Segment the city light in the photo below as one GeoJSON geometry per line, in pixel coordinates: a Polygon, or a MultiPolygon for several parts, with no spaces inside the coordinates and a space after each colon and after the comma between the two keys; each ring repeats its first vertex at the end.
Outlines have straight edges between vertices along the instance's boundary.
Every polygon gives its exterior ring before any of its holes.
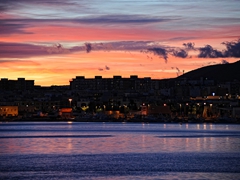
{"type": "Polygon", "coordinates": [[[69,100],[70,108],[71,106],[72,99],[71,98],[67,99],[69,100]]]}

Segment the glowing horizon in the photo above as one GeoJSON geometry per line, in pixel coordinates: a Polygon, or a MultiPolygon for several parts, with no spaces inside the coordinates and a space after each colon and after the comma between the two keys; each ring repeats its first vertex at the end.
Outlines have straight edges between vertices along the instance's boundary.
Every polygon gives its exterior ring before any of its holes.
{"type": "Polygon", "coordinates": [[[211,1],[191,2],[184,0],[175,2],[155,1],[148,2],[142,1],[120,1],[112,0],[108,2],[88,1],[79,1],[69,0],[65,1],[55,0],[50,2],[37,0],[30,1],[24,0],[17,2],[0,2],[1,11],[0,20],[0,78],[16,79],[22,77],[35,80],[35,84],[44,86],[57,85],[68,85],[70,80],[78,76],[84,76],[88,78],[94,78],[97,74],[107,79],[117,75],[125,77],[132,75],[138,75],[138,77],[150,77],[154,79],[160,79],[178,77],[183,71],[187,72],[207,65],[236,62],[240,57],[238,50],[240,46],[240,3],[233,0],[226,2],[211,1]]]}

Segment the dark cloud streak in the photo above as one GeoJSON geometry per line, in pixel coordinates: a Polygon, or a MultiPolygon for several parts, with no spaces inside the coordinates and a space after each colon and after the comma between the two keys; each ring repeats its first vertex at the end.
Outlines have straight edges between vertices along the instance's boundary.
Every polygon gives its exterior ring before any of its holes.
{"type": "Polygon", "coordinates": [[[110,70],[110,69],[106,64],[105,68],[106,70],[110,70]]]}
{"type": "Polygon", "coordinates": [[[19,19],[21,18],[15,19],[1,19],[0,22],[5,23],[12,23],[21,25],[22,24],[27,24],[29,25],[38,24],[38,25],[42,23],[47,24],[60,23],[62,24],[67,23],[88,24],[98,24],[111,25],[124,24],[135,25],[139,24],[158,23],[171,21],[178,20],[174,18],[154,17],[142,15],[123,15],[113,14],[111,15],[91,16],[80,18],[71,18],[67,19],[63,18],[39,18],[37,19],[33,18],[29,18],[19,19]]]}
{"type": "Polygon", "coordinates": [[[90,43],[85,43],[85,48],[87,53],[90,53],[92,49],[92,44],[90,43]]]}
{"type": "Polygon", "coordinates": [[[24,30],[24,29],[28,27],[28,25],[27,25],[23,23],[24,24],[11,23],[0,20],[0,35],[4,35],[17,34],[33,34],[30,32],[28,32],[24,30]]]}
{"type": "Polygon", "coordinates": [[[39,56],[45,56],[51,54],[62,54],[66,53],[67,54],[75,51],[72,51],[74,50],[64,48],[62,44],[58,43],[51,46],[39,45],[30,44],[18,43],[12,43],[0,42],[0,57],[3,58],[25,58],[39,56]]]}
{"type": "Polygon", "coordinates": [[[14,9],[18,9],[20,7],[25,5],[23,4],[40,5],[44,5],[48,7],[51,6],[58,7],[75,6],[78,4],[70,1],[54,0],[22,0],[0,0],[0,10],[5,11],[14,9]]]}
{"type": "Polygon", "coordinates": [[[153,47],[155,48],[151,48],[147,49],[148,51],[153,53],[153,54],[158,56],[164,58],[166,64],[168,60],[168,54],[166,50],[166,49],[158,47],[153,47]]]}
{"type": "Polygon", "coordinates": [[[198,57],[201,58],[213,58],[224,57],[223,52],[217,50],[212,48],[212,46],[208,45],[207,45],[204,47],[199,48],[199,52],[198,57]]]}
{"type": "Polygon", "coordinates": [[[195,44],[196,43],[189,42],[187,43],[183,43],[183,45],[186,49],[187,50],[195,50],[195,46],[194,48],[195,44]]]}
{"type": "Polygon", "coordinates": [[[204,47],[202,47],[198,48],[199,52],[198,57],[201,58],[221,58],[232,57],[239,58],[240,56],[240,39],[236,40],[238,41],[223,42],[222,44],[226,46],[226,49],[222,51],[217,50],[212,47],[213,46],[207,45],[204,47]]]}
{"type": "Polygon", "coordinates": [[[172,51],[172,55],[176,57],[185,58],[189,57],[188,56],[188,53],[184,50],[183,49],[177,50],[173,49],[172,51]]]}
{"type": "Polygon", "coordinates": [[[226,46],[227,50],[225,52],[225,56],[228,57],[240,57],[240,39],[236,40],[238,41],[225,42],[221,43],[224,44],[226,46]]]}
{"type": "Polygon", "coordinates": [[[73,20],[76,22],[83,23],[106,24],[140,24],[145,23],[143,24],[150,23],[157,23],[170,21],[177,20],[177,19],[172,18],[156,17],[152,17],[141,15],[121,15],[115,14],[117,15],[110,15],[94,16],[90,16],[85,18],[73,20]]]}
{"type": "Polygon", "coordinates": [[[135,52],[133,51],[140,52],[146,54],[148,59],[152,59],[151,54],[159,57],[164,59],[166,64],[170,55],[181,58],[189,58],[189,51],[193,50],[196,51],[198,58],[224,58],[233,57],[237,58],[240,57],[240,39],[236,41],[225,42],[223,43],[226,47],[226,49],[221,51],[214,49],[211,45],[207,45],[203,47],[194,47],[194,43],[184,43],[185,48],[172,47],[160,45],[160,42],[148,41],[130,41],[108,42],[93,43],[87,42],[84,44],[78,46],[74,46],[69,48],[64,48],[63,44],[59,43],[49,46],[38,44],[14,43],[0,42],[0,58],[18,58],[48,55],[51,54],[67,54],[75,52],[84,51],[89,54],[92,50],[97,51],[116,51],[135,52]]]}
{"type": "Polygon", "coordinates": [[[43,46],[33,45],[29,44],[13,43],[6,43],[0,42],[0,57],[3,58],[18,58],[31,57],[36,56],[47,55],[48,53],[43,48],[43,46]]]}

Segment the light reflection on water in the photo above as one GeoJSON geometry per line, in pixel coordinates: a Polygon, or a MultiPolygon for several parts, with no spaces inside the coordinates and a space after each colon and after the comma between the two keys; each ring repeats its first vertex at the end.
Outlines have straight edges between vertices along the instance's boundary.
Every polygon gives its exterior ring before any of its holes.
{"type": "Polygon", "coordinates": [[[239,164],[240,160],[240,125],[193,124],[162,124],[128,123],[67,123],[16,123],[0,124],[0,179],[116,179],[120,180],[125,179],[212,179],[238,179],[240,176],[239,164]]]}
{"type": "Polygon", "coordinates": [[[147,124],[141,123],[137,124],[125,123],[65,123],[20,123],[0,124],[0,143],[1,147],[0,152],[1,154],[28,153],[36,154],[41,153],[47,154],[56,152],[65,154],[72,153],[94,154],[101,153],[146,153],[169,152],[240,152],[240,125],[194,124],[147,124]]]}

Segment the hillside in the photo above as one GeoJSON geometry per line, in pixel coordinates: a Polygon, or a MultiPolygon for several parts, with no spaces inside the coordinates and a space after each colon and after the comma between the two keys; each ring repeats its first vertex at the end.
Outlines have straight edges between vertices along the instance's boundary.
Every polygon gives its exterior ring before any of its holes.
{"type": "Polygon", "coordinates": [[[228,81],[232,81],[235,79],[240,81],[240,60],[234,63],[224,64],[213,65],[200,68],[186,73],[178,77],[177,79],[182,78],[194,79],[198,79],[202,77],[206,78],[211,79],[222,82],[228,81]]]}

